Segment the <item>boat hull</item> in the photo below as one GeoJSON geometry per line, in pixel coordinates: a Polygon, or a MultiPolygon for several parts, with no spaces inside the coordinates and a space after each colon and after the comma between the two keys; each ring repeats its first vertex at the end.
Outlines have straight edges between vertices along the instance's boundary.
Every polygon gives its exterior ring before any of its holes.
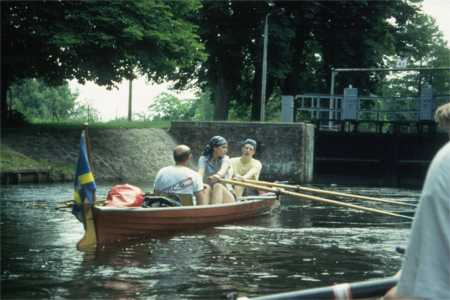
{"type": "Polygon", "coordinates": [[[153,208],[125,208],[95,207],[94,212],[94,216],[97,241],[97,245],[102,245],[125,240],[143,237],[155,237],[173,234],[179,232],[187,231],[209,227],[215,225],[229,223],[252,218],[270,213],[273,209],[279,206],[279,199],[275,196],[259,196],[236,203],[215,205],[153,208]]]}

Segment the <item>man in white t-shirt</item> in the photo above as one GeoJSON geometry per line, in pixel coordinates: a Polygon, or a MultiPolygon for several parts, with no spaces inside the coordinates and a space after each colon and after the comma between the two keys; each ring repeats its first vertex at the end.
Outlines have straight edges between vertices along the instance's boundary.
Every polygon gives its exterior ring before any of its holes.
{"type": "Polygon", "coordinates": [[[203,194],[203,182],[201,176],[193,170],[187,167],[188,163],[192,158],[192,153],[190,148],[185,145],[177,145],[173,152],[173,157],[175,161],[175,166],[168,166],[159,170],[154,181],[154,190],[155,194],[163,194],[190,195],[195,196],[196,203],[202,203],[204,195],[203,194]]]}

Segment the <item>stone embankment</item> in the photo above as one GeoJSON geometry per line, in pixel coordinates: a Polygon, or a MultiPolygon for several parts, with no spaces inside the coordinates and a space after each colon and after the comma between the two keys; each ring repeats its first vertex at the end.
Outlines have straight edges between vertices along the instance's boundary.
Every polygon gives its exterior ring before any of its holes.
{"type": "MultiPolygon", "coordinates": [[[[104,180],[129,180],[141,182],[152,180],[159,168],[173,163],[172,156],[172,150],[175,144],[174,140],[164,129],[94,129],[89,129],[89,135],[92,147],[94,171],[97,179],[104,180]]],[[[36,129],[28,128],[22,129],[6,130],[2,132],[2,144],[15,151],[37,160],[44,160],[56,164],[73,166],[74,171],[79,153],[79,148],[81,129],[36,129]]]]}
{"type": "MultiPolygon", "coordinates": [[[[93,166],[97,180],[141,182],[151,181],[161,167],[173,164],[172,150],[177,143],[187,144],[193,149],[194,159],[191,166],[196,169],[197,160],[210,137],[217,135],[221,135],[227,138],[229,143],[230,156],[240,156],[240,142],[249,137],[258,141],[257,158],[263,162],[262,178],[270,180],[290,180],[296,182],[308,182],[312,180],[313,174],[314,150],[314,128],[311,124],[295,123],[223,122],[173,122],[169,130],[149,128],[145,129],[105,129],[93,128],[89,129],[89,134],[93,156],[93,166]]],[[[25,129],[4,130],[2,134],[2,143],[12,150],[36,160],[42,160],[57,164],[75,168],[79,151],[80,129],[48,129],[29,128],[25,129]]]]}

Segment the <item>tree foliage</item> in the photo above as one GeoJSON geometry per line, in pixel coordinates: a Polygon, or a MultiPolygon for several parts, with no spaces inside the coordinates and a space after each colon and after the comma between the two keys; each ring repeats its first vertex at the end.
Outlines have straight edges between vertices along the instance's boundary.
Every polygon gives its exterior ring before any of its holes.
{"type": "Polygon", "coordinates": [[[143,74],[150,80],[158,82],[166,80],[179,80],[180,85],[184,84],[200,61],[204,59],[203,46],[196,33],[197,29],[190,20],[199,8],[198,0],[176,1],[154,0],[142,0],[128,1],[112,0],[110,1],[2,1],[2,113],[6,107],[6,93],[9,86],[17,80],[27,78],[42,78],[53,84],[61,84],[63,80],[76,78],[82,83],[89,80],[101,85],[113,86],[124,78],[133,78],[136,71],[143,74]]]}
{"type": "MultiPolygon", "coordinates": [[[[446,46],[442,46],[437,38],[439,32],[433,22],[419,11],[421,0],[393,1],[362,1],[271,1],[267,2],[241,1],[214,2],[204,1],[199,20],[202,39],[209,55],[200,72],[200,80],[212,88],[216,108],[214,117],[226,120],[231,103],[235,108],[246,110],[250,107],[252,120],[258,119],[260,106],[263,38],[263,30],[266,17],[268,14],[269,31],[267,99],[278,89],[283,94],[293,95],[308,92],[329,93],[331,67],[389,67],[388,58],[404,53],[412,53],[422,59],[428,55],[426,49],[436,52],[445,52],[446,46]]],[[[356,86],[364,93],[374,92],[382,83],[386,75],[381,73],[373,74],[348,73],[338,75],[335,90],[340,91],[349,84],[356,86]]],[[[450,64],[440,61],[445,67],[450,64]]]]}
{"type": "Polygon", "coordinates": [[[87,123],[93,122],[97,122],[101,120],[100,115],[98,111],[93,107],[92,106],[81,103],[76,103],[73,109],[72,109],[68,118],[68,121],[83,122],[89,122],[87,123]]]}
{"type": "MultiPolygon", "coordinates": [[[[258,119],[260,111],[264,23],[268,19],[269,31],[267,90],[268,107],[278,108],[280,103],[269,103],[277,98],[272,95],[283,94],[293,95],[308,92],[329,93],[331,67],[389,67],[396,56],[409,56],[411,64],[426,66],[448,66],[449,50],[433,20],[420,12],[421,0],[387,1],[240,1],[236,0],[222,1],[192,0],[180,1],[150,0],[123,1],[2,1],[2,113],[5,107],[6,90],[11,83],[24,78],[42,78],[51,83],[60,83],[65,79],[75,78],[82,82],[89,80],[102,85],[113,86],[124,78],[132,78],[137,71],[153,81],[174,80],[179,88],[197,82],[204,92],[202,98],[210,92],[214,105],[214,119],[221,119],[249,117],[254,120],[258,119]]],[[[350,84],[359,88],[361,94],[384,91],[383,83],[387,74],[345,73],[336,78],[336,92],[350,84]]],[[[397,88],[417,92],[422,82],[431,82],[440,91],[449,90],[448,73],[423,73],[415,79],[407,77],[392,85],[390,93],[397,88]]],[[[167,95],[162,98],[173,108],[179,104],[167,95]]],[[[204,109],[197,109],[194,118],[206,117],[204,109]]],[[[194,105],[205,107],[211,104],[203,98],[194,105]]],[[[159,110],[173,115],[174,111],[166,111],[161,99],[159,110]]]]}
{"type": "Polygon", "coordinates": [[[164,120],[189,120],[194,118],[197,108],[196,101],[192,100],[184,100],[182,101],[176,97],[170,94],[166,93],[162,93],[154,99],[152,104],[148,108],[150,115],[151,120],[155,121],[164,120]]]}
{"type": "MultiPolygon", "coordinates": [[[[450,67],[450,51],[443,37],[442,33],[436,25],[432,17],[422,14],[417,14],[406,26],[404,32],[399,33],[402,37],[398,42],[402,51],[399,51],[398,55],[406,58],[409,65],[428,67],[450,67]]],[[[435,94],[440,95],[448,95],[450,92],[450,70],[425,70],[419,72],[415,71],[392,74],[391,79],[379,86],[379,94],[390,96],[416,96],[420,94],[421,88],[424,84],[432,84],[435,94]]],[[[395,61],[399,57],[395,56],[385,61],[389,65],[395,68],[395,61]]]]}
{"type": "Polygon", "coordinates": [[[28,79],[26,80],[21,80],[10,87],[10,92],[9,94],[10,102],[14,104],[12,108],[21,113],[30,121],[51,121],[49,120],[59,121],[68,119],[75,107],[75,101],[78,95],[70,90],[67,83],[60,86],[50,87],[41,80],[33,79],[28,79]]]}
{"type": "MultiPolygon", "coordinates": [[[[209,91],[205,91],[196,95],[196,97],[192,99],[188,99],[180,100],[175,96],[168,93],[162,93],[154,99],[152,104],[148,108],[148,118],[154,121],[195,120],[205,121],[205,120],[213,120],[213,111],[214,107],[210,101],[211,94],[209,91]]],[[[142,116],[141,114],[140,119],[147,119],[147,116],[142,116]]]]}
{"type": "Polygon", "coordinates": [[[26,120],[34,122],[59,122],[64,121],[91,122],[100,120],[99,112],[94,108],[86,104],[82,103],[76,101],[78,94],[71,91],[67,83],[59,86],[50,86],[42,80],[36,79],[24,79],[17,82],[11,86],[8,94],[10,102],[13,103],[12,109],[24,116],[26,120]]]}

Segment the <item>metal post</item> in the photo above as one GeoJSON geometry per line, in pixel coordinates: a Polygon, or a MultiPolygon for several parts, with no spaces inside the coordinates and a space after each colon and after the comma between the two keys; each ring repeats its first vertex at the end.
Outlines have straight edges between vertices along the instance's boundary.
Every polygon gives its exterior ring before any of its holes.
{"type": "Polygon", "coordinates": [[[333,110],[334,108],[335,100],[334,102],[335,88],[335,77],[337,73],[334,68],[331,68],[331,78],[330,91],[329,114],[329,121],[328,126],[330,130],[332,126],[332,122],[331,119],[335,119],[335,115],[333,110]]]}
{"type": "Polygon", "coordinates": [[[128,121],[132,121],[132,79],[130,79],[129,82],[129,89],[128,106],[128,121]]]}
{"type": "Polygon", "coordinates": [[[263,50],[262,71],[261,97],[260,110],[260,121],[265,121],[265,113],[266,91],[267,69],[267,59],[268,37],[268,20],[270,13],[267,13],[265,17],[264,34],[263,50]]]}
{"type": "Polygon", "coordinates": [[[283,122],[287,122],[292,123],[294,120],[294,96],[290,95],[283,95],[281,96],[282,102],[281,117],[281,121],[283,122]]]}

